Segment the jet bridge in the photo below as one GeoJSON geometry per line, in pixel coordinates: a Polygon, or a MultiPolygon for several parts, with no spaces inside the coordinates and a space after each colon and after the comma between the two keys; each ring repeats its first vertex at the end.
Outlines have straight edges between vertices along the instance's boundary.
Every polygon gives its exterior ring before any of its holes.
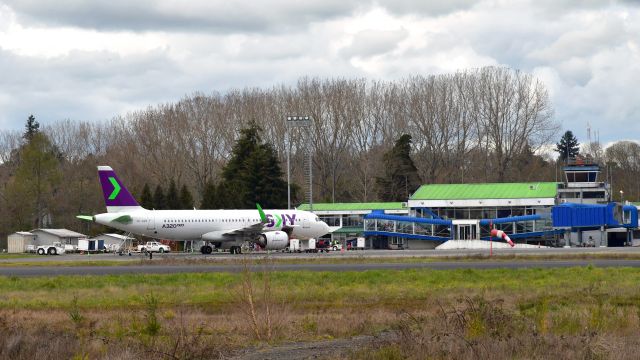
{"type": "Polygon", "coordinates": [[[567,203],[559,205],[553,207],[552,212],[553,227],[565,231],[564,242],[565,246],[623,246],[631,244],[633,237],[633,230],[638,228],[638,210],[636,206],[611,202],[606,204],[585,204],[567,203]]]}

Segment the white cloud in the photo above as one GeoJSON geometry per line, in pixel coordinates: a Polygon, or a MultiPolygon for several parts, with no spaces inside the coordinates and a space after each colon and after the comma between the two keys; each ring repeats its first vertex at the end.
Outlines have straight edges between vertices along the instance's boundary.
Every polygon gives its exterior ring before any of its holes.
{"type": "Polygon", "coordinates": [[[506,66],[533,73],[543,81],[549,90],[557,119],[580,138],[586,138],[586,123],[601,131],[602,141],[610,141],[640,132],[640,92],[636,91],[640,78],[640,6],[634,1],[610,1],[494,0],[468,1],[373,0],[366,2],[352,0],[270,1],[204,1],[144,0],[135,2],[115,0],[41,2],[33,0],[0,0],[0,127],[20,128],[29,113],[34,113],[44,122],[67,118],[86,120],[103,120],[130,110],[178,99],[195,91],[207,93],[238,87],[267,87],[294,83],[301,76],[358,77],[392,80],[417,74],[443,73],[489,65],[506,66]]]}
{"type": "Polygon", "coordinates": [[[303,2],[282,0],[259,1],[247,0],[228,1],[224,0],[193,0],[189,1],[161,0],[94,0],[90,1],[74,0],[60,0],[53,2],[44,2],[36,0],[4,0],[18,15],[26,23],[34,23],[38,25],[70,26],[80,28],[114,31],[128,30],[135,31],[211,31],[225,33],[234,32],[247,33],[282,30],[292,30],[313,22],[350,14],[360,7],[357,0],[308,0],[303,2]]]}

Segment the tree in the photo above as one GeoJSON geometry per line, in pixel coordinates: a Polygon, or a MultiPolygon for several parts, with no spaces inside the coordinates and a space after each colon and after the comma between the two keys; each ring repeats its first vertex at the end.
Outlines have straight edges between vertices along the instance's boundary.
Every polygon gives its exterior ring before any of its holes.
{"type": "Polygon", "coordinates": [[[37,228],[42,227],[46,219],[51,219],[52,200],[62,179],[62,175],[56,148],[44,134],[36,132],[31,138],[29,143],[23,146],[20,151],[20,161],[12,182],[8,186],[7,193],[14,197],[13,201],[8,202],[17,207],[13,213],[17,220],[14,225],[21,226],[33,226],[37,228]]]}
{"type": "Polygon", "coordinates": [[[179,200],[180,204],[180,209],[188,210],[189,209],[193,209],[194,207],[194,201],[191,193],[187,187],[188,186],[184,185],[181,187],[179,200]]]}
{"type": "Polygon", "coordinates": [[[174,210],[179,209],[182,207],[180,202],[179,195],[175,181],[172,179],[170,182],[165,198],[166,208],[174,210]]]}
{"type": "Polygon", "coordinates": [[[166,198],[164,194],[163,190],[160,184],[158,184],[155,189],[154,191],[153,200],[153,208],[157,210],[162,210],[167,208],[166,198]]]}
{"type": "Polygon", "coordinates": [[[376,178],[376,183],[380,199],[384,201],[404,201],[408,199],[409,195],[415,191],[420,186],[421,181],[416,168],[410,156],[412,136],[404,133],[396,142],[393,148],[383,155],[384,167],[384,176],[376,178]]]}
{"type": "Polygon", "coordinates": [[[556,145],[555,151],[559,153],[559,160],[567,162],[568,158],[573,158],[579,155],[579,143],[577,139],[569,129],[563,135],[560,140],[556,145]]]}
{"type": "Polygon", "coordinates": [[[142,207],[146,209],[153,209],[154,207],[154,200],[149,186],[148,183],[145,183],[141,194],[140,201],[142,207]]]}
{"type": "Polygon", "coordinates": [[[233,148],[231,158],[222,171],[222,178],[215,191],[209,191],[208,196],[216,196],[203,201],[207,206],[217,205],[221,207],[246,208],[254,208],[256,203],[260,203],[263,207],[276,208],[284,208],[287,204],[287,183],[282,179],[283,175],[276,152],[270,144],[263,143],[260,135],[261,129],[257,124],[252,123],[246,128],[241,130],[239,139],[233,148]]]}
{"type": "Polygon", "coordinates": [[[202,196],[201,209],[213,209],[217,208],[217,198],[218,200],[217,191],[217,185],[212,182],[207,182],[204,189],[202,196]]]}
{"type": "Polygon", "coordinates": [[[636,200],[640,199],[640,184],[637,179],[640,177],[640,144],[633,141],[618,141],[608,147],[605,151],[605,156],[609,170],[613,179],[614,179],[612,192],[616,197],[620,190],[624,191],[624,198],[627,200],[636,200]]]}
{"type": "Polygon", "coordinates": [[[470,110],[473,114],[472,118],[476,119],[480,141],[486,153],[490,153],[488,167],[496,176],[498,181],[505,181],[513,160],[529,146],[534,152],[547,143],[557,130],[556,123],[552,120],[553,110],[547,91],[543,84],[528,74],[504,68],[486,67],[479,70],[471,77],[471,81],[465,83],[465,96],[469,98],[470,110]]]}
{"type": "Polygon", "coordinates": [[[34,115],[30,115],[27,120],[27,122],[25,126],[25,133],[23,134],[23,138],[30,142],[33,138],[36,133],[38,133],[40,125],[39,124],[35,119],[34,115]]]}

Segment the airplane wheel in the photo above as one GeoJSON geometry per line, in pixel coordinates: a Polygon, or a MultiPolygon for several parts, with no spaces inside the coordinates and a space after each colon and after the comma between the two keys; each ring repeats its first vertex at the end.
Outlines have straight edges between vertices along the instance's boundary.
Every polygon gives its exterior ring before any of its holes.
{"type": "Polygon", "coordinates": [[[204,246],[204,254],[211,254],[213,249],[211,248],[213,247],[206,245],[208,246],[204,246]]]}

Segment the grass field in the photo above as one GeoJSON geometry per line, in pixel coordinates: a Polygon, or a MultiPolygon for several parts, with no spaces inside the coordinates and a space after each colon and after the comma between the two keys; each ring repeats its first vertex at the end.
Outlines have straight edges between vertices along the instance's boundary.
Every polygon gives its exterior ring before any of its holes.
{"type": "Polygon", "coordinates": [[[393,341],[380,340],[369,347],[344,355],[355,359],[374,358],[544,358],[556,354],[564,358],[632,358],[640,349],[636,334],[640,331],[640,270],[628,268],[603,268],[582,267],[563,269],[479,270],[416,270],[325,273],[313,272],[268,272],[225,274],[206,274],[83,276],[32,278],[0,277],[0,333],[9,335],[0,338],[0,357],[21,358],[87,357],[92,358],[214,358],[226,356],[249,345],[274,344],[290,341],[310,341],[366,334],[374,335],[386,331],[398,335],[393,341]],[[55,350],[42,352],[32,343],[44,335],[55,350]]]}
{"type": "MultiPolygon", "coordinates": [[[[504,296],[534,296],[546,293],[575,293],[588,288],[604,289],[608,287],[619,292],[637,292],[640,288],[640,270],[625,268],[606,268],[577,267],[568,269],[478,270],[424,270],[344,272],[274,272],[269,274],[273,291],[276,297],[296,306],[306,306],[310,301],[317,308],[340,306],[353,307],[391,303],[401,298],[413,303],[433,297],[455,296],[473,293],[494,294],[504,296]]],[[[242,274],[197,273],[199,274],[78,276],[21,278],[15,277],[0,277],[0,308],[66,308],[73,297],[78,297],[80,307],[108,309],[139,303],[142,296],[153,292],[162,306],[184,305],[219,306],[233,305],[234,300],[229,290],[239,286],[242,279],[242,274]]],[[[255,273],[256,280],[260,282],[264,273],[255,273]]]]}
{"type": "Polygon", "coordinates": [[[19,259],[33,257],[38,255],[26,253],[10,253],[12,254],[4,253],[0,253],[0,260],[7,259],[19,259]]]}
{"type": "Polygon", "coordinates": [[[47,257],[44,261],[31,261],[26,258],[38,257],[38,255],[28,254],[20,254],[0,255],[0,267],[13,267],[18,266],[27,267],[50,266],[113,266],[136,265],[240,265],[247,262],[259,264],[265,261],[276,264],[317,264],[370,263],[417,263],[451,261],[495,261],[493,262],[520,260],[538,261],[547,260],[640,260],[640,253],[582,253],[564,254],[560,253],[544,254],[498,254],[491,257],[487,254],[479,254],[452,256],[409,256],[385,257],[367,256],[321,257],[292,258],[280,257],[271,257],[267,254],[257,254],[247,257],[238,257],[231,255],[224,255],[211,257],[196,255],[192,257],[179,257],[156,254],[152,261],[145,256],[138,254],[132,257],[114,257],[114,259],[94,258],[90,255],[74,255],[70,258],[60,259],[47,257]]]}

